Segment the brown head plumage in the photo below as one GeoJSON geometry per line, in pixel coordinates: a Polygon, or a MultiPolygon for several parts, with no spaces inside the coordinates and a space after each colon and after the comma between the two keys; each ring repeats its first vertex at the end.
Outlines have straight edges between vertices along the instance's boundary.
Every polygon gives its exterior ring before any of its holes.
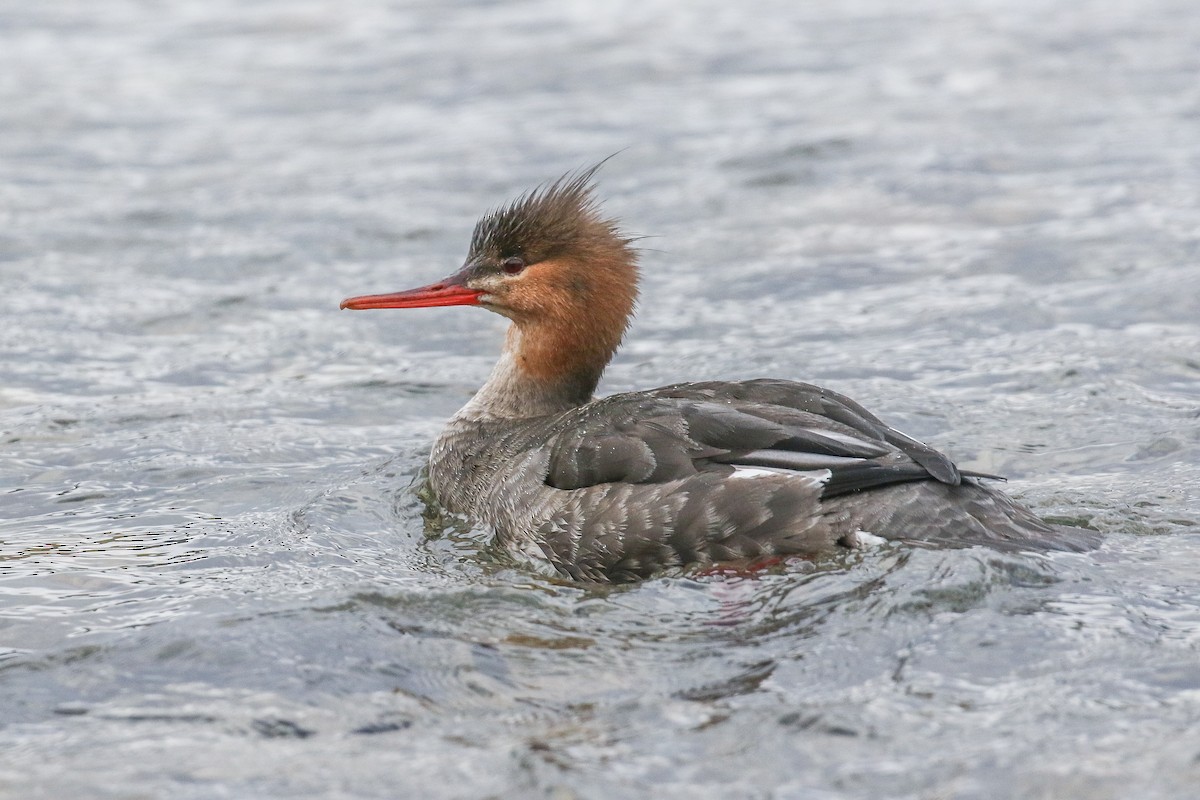
{"type": "Polygon", "coordinates": [[[594,177],[602,163],[570,173],[523,195],[512,202],[487,213],[475,225],[467,262],[521,258],[528,264],[575,253],[583,254],[595,249],[627,249],[632,239],[622,237],[615,220],[604,217],[594,196],[594,177]]]}
{"type": "Polygon", "coordinates": [[[544,384],[560,387],[559,394],[573,402],[586,401],[621,341],[636,303],[638,281],[637,254],[614,220],[603,215],[593,195],[596,166],[568,174],[486,214],[475,227],[466,263],[458,272],[434,284],[403,292],[347,298],[343,308],[409,308],[456,305],[477,305],[506,316],[514,322],[507,344],[522,374],[544,384]]]}

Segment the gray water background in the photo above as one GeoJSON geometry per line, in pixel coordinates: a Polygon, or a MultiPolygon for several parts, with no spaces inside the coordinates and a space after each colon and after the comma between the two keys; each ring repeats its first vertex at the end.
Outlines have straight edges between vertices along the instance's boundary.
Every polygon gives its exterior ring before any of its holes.
{"type": "Polygon", "coordinates": [[[1200,784],[1200,10],[1192,0],[773,3],[465,3],[188,0],[18,3],[0,3],[0,797],[4,798],[697,798],[1195,798],[1200,784]],[[606,208],[646,241],[643,301],[628,341],[602,386],[606,393],[689,379],[791,377],[835,387],[970,467],[1009,475],[1009,489],[1041,514],[1088,524],[1107,535],[1099,552],[1045,556],[886,547],[828,562],[798,562],[757,574],[678,574],[615,590],[569,584],[495,557],[481,532],[425,508],[419,477],[432,437],[488,374],[504,321],[474,309],[339,313],[342,296],[423,285],[458,267],[475,217],[527,188],[620,150],[599,175],[606,208]]]}

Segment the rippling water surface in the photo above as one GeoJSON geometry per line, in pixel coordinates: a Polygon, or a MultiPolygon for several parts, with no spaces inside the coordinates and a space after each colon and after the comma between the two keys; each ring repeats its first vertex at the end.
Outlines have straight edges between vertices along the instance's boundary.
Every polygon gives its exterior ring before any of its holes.
{"type": "Polygon", "coordinates": [[[1186,798],[1200,785],[1200,72],[1200,13],[1191,1],[790,4],[489,2],[65,1],[0,7],[0,797],[11,798],[413,797],[1186,798]],[[608,209],[646,239],[643,308],[603,388],[610,392],[694,378],[803,377],[842,390],[971,467],[1010,475],[1009,489],[1044,515],[1090,525],[1106,534],[1099,552],[1045,556],[890,547],[752,574],[678,574],[619,589],[571,585],[496,558],[484,532],[441,518],[421,501],[421,467],[438,428],[488,374],[504,321],[474,310],[338,313],[341,297],[428,283],[459,265],[474,217],[525,188],[620,150],[600,176],[608,209]]]}

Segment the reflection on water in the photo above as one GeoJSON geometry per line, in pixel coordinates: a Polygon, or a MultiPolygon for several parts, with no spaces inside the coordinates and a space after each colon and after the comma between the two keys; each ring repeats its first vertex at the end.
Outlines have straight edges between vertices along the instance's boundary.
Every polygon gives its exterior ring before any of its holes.
{"type": "Polygon", "coordinates": [[[770,2],[759,16],[718,4],[470,5],[172,2],[150,14],[141,4],[106,0],[0,11],[0,320],[0,797],[486,797],[1191,797],[1200,778],[1200,592],[1194,555],[1200,545],[1200,350],[1195,87],[1200,14],[1173,0],[1123,10],[1097,1],[1078,7],[859,3],[837,9],[770,2]],[[493,551],[487,533],[442,513],[422,495],[425,454],[442,423],[488,374],[504,321],[462,309],[356,316],[337,313],[340,297],[426,283],[460,264],[474,217],[526,187],[619,150],[600,175],[608,208],[645,240],[643,307],[604,387],[610,392],[693,379],[775,376],[814,380],[855,395],[893,424],[950,452],[967,468],[1009,475],[1011,491],[1045,516],[1102,530],[1106,543],[1096,553],[1037,555],[895,547],[747,570],[682,571],[629,587],[578,586],[493,551]]]}

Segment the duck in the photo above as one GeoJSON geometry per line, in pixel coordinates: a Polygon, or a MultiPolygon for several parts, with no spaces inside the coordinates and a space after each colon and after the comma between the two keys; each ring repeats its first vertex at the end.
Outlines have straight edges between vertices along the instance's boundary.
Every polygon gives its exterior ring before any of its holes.
{"type": "Polygon", "coordinates": [[[826,387],[784,379],[691,382],[597,397],[599,381],[626,334],[638,297],[640,252],[596,200],[595,166],[562,176],[486,213],[476,224],[462,268],[435,283],[399,292],[348,297],[340,308],[355,310],[476,306],[510,320],[500,358],[479,391],[452,417],[432,446],[427,480],[438,505],[492,531],[499,546],[578,582],[631,583],[671,569],[707,568],[794,558],[812,559],[890,542],[927,547],[988,547],[1002,551],[1082,551],[1096,546],[1096,533],[1046,522],[992,485],[998,476],[961,469],[948,456],[886,424],[856,401],[826,387]]]}

